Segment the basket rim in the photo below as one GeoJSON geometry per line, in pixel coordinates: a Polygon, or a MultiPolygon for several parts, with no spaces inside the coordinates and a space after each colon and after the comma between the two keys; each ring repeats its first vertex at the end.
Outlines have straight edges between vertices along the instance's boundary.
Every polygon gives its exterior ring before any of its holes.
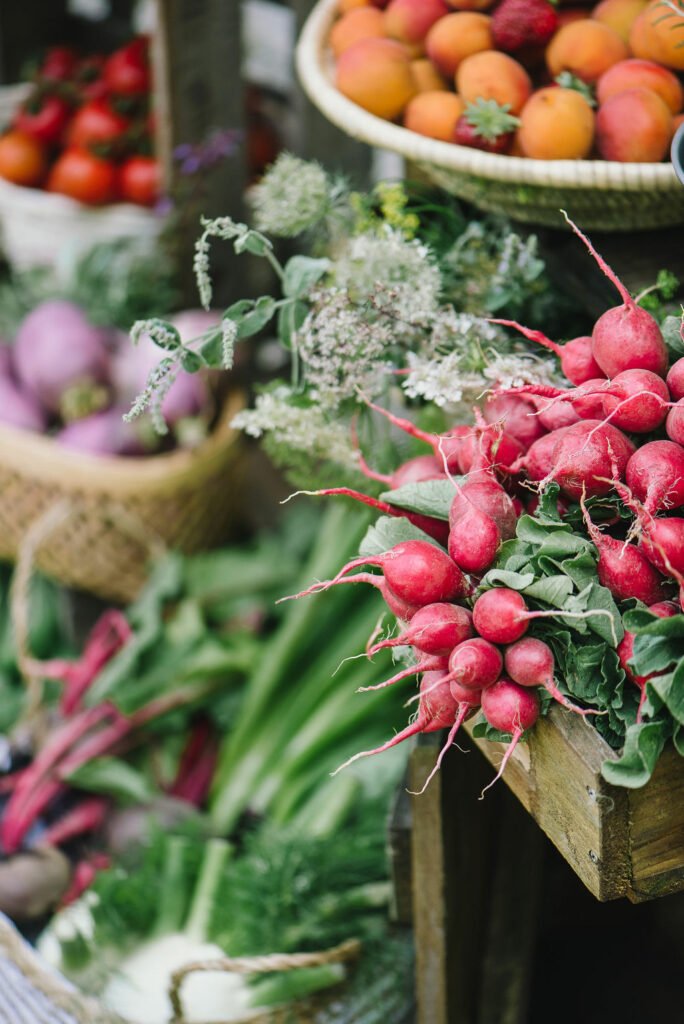
{"type": "Polygon", "coordinates": [[[100,219],[130,220],[132,228],[145,226],[158,223],[160,231],[163,224],[164,218],[152,209],[131,203],[125,202],[110,203],[103,206],[90,206],[68,196],[36,188],[16,184],[0,177],[0,204],[14,211],[23,208],[29,208],[34,215],[49,216],[80,217],[91,220],[100,219]]]}
{"type": "Polygon", "coordinates": [[[210,464],[225,451],[227,445],[234,445],[240,434],[231,424],[234,417],[244,406],[246,400],[242,391],[229,392],[214,430],[194,449],[181,449],[144,457],[93,455],[70,450],[60,445],[53,438],[0,423],[0,467],[16,470],[20,475],[40,476],[43,481],[54,481],[60,490],[77,487],[82,490],[120,494],[127,491],[139,494],[159,489],[160,485],[176,486],[185,476],[194,476],[201,466],[210,464]]]}
{"type": "Polygon", "coordinates": [[[300,84],[311,101],[327,119],[351,136],[371,145],[393,151],[416,162],[499,181],[509,181],[512,185],[533,185],[559,188],[634,191],[645,190],[670,192],[682,189],[671,163],[624,163],[596,160],[566,160],[548,161],[486,153],[470,148],[425,137],[370,113],[342,95],[332,83],[332,64],[327,40],[338,6],[338,0],[318,0],[305,23],[296,48],[295,61],[300,84]]]}

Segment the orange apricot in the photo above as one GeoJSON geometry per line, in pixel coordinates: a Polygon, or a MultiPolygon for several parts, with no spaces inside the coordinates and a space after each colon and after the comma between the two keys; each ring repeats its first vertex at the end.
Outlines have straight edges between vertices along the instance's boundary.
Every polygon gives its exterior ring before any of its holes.
{"type": "Polygon", "coordinates": [[[410,60],[404,48],[394,40],[373,38],[362,40],[345,50],[338,59],[335,77],[336,86],[342,94],[366,110],[380,117],[392,120],[398,116],[415,93],[416,88],[411,72],[410,60]]]}
{"type": "Polygon", "coordinates": [[[340,14],[344,14],[352,10],[370,6],[370,0],[338,0],[338,10],[340,14]]]}
{"type": "Polygon", "coordinates": [[[466,107],[461,98],[455,94],[446,90],[436,90],[418,94],[408,104],[404,113],[404,127],[426,136],[443,141],[453,141],[456,123],[466,107]]]}
{"type": "Polygon", "coordinates": [[[458,11],[485,11],[491,8],[494,4],[494,0],[446,0],[448,6],[458,11]]]}
{"type": "Polygon", "coordinates": [[[384,13],[385,34],[390,37],[409,44],[421,44],[429,30],[438,19],[449,13],[449,9],[443,0],[391,0],[384,13]]]}
{"type": "Polygon", "coordinates": [[[553,86],[549,86],[536,91],[527,102],[520,114],[520,124],[517,134],[517,144],[525,156],[541,160],[582,159],[590,153],[594,137],[594,113],[588,101],[576,90],[553,86]]]}
{"type": "Polygon", "coordinates": [[[670,70],[652,61],[636,58],[632,58],[614,65],[598,80],[596,93],[599,104],[603,104],[612,96],[632,88],[641,87],[649,89],[659,95],[674,115],[684,107],[684,90],[677,76],[670,70]]]}
{"type": "Polygon", "coordinates": [[[634,56],[653,60],[675,70],[684,70],[684,0],[672,0],[673,5],[682,12],[678,14],[660,0],[651,0],[647,7],[635,20],[630,31],[629,43],[634,56]]]}
{"type": "Polygon", "coordinates": [[[591,17],[613,29],[627,45],[629,41],[629,36],[633,23],[647,6],[649,0],[603,0],[591,11],[591,17]]]}
{"type": "Polygon", "coordinates": [[[511,114],[518,114],[528,99],[532,91],[531,80],[525,69],[515,60],[506,54],[491,49],[469,56],[460,64],[456,74],[456,83],[457,91],[466,104],[479,99],[493,99],[501,105],[509,104],[511,114]]]}
{"type": "Polygon", "coordinates": [[[598,151],[605,159],[622,162],[660,162],[668,152],[673,132],[672,113],[660,96],[648,89],[638,87],[613,95],[601,105],[596,116],[596,138],[598,151]]]}
{"type": "Polygon", "coordinates": [[[383,13],[374,7],[366,7],[351,10],[335,23],[330,33],[329,42],[334,54],[338,57],[343,51],[361,40],[369,38],[380,38],[384,36],[383,13]]]}
{"type": "Polygon", "coordinates": [[[558,18],[558,31],[565,25],[578,20],[584,20],[590,18],[590,13],[587,8],[577,7],[563,8],[557,12],[558,18]]]}
{"type": "Polygon", "coordinates": [[[426,58],[420,58],[411,61],[411,69],[416,88],[418,92],[436,91],[442,91],[448,89],[448,84],[431,61],[426,58]]]}
{"type": "Polygon", "coordinates": [[[603,23],[589,19],[582,19],[566,25],[556,33],[547,47],[546,56],[547,65],[550,75],[554,78],[564,71],[568,71],[587,83],[593,83],[613,64],[628,58],[629,54],[627,46],[616,32],[603,23]]]}
{"type": "Polygon", "coordinates": [[[435,23],[426,36],[425,45],[427,55],[447,78],[452,78],[461,62],[467,57],[475,53],[493,49],[493,42],[491,32],[491,18],[483,14],[472,12],[457,12],[448,15],[435,23]]]}

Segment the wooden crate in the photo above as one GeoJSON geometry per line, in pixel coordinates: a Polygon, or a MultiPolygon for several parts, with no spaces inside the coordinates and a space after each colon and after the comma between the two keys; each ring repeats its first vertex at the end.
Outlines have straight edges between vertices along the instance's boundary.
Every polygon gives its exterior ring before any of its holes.
{"type": "MultiPolygon", "coordinates": [[[[529,742],[517,745],[502,778],[595,897],[602,901],[625,897],[636,903],[684,890],[684,760],[670,747],[663,752],[650,783],[636,791],[613,787],[604,781],[600,773],[602,761],[615,755],[595,730],[579,716],[557,707],[531,731],[529,742]]],[[[505,746],[480,739],[474,741],[493,767],[499,766],[505,746]]]]}

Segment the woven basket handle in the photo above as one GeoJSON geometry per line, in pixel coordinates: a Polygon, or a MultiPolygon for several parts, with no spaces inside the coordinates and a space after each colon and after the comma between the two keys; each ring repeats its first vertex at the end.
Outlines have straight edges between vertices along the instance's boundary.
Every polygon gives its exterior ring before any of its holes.
{"type": "Polygon", "coordinates": [[[223,971],[241,974],[251,974],[287,971],[299,968],[319,966],[349,961],[358,957],[362,945],[357,939],[352,939],[328,950],[310,953],[284,954],[272,954],[261,956],[234,958],[228,957],[186,964],[172,973],[169,994],[173,1010],[173,1024],[183,1024],[185,1019],[180,994],[182,983],[191,973],[223,971]]]}
{"type": "MultiPolygon", "coordinates": [[[[30,650],[30,583],[35,568],[37,555],[45,541],[77,512],[77,503],[64,499],[50,506],[33,521],[25,532],[18,549],[15,569],[10,588],[10,614],[17,655],[17,665],[26,683],[26,699],[20,720],[15,728],[15,732],[21,733],[26,725],[34,720],[42,704],[43,692],[43,662],[33,657],[30,650]]],[[[122,531],[148,550],[152,559],[165,553],[167,547],[158,535],[140,522],[130,512],[114,502],[107,502],[106,508],[111,518],[122,531]]]]}

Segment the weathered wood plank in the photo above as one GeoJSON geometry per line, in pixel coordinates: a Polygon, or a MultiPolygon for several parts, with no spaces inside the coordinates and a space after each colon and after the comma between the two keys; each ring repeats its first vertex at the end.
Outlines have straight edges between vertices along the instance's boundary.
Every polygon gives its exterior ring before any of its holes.
{"type": "Polygon", "coordinates": [[[388,852],[393,895],[391,914],[393,920],[400,924],[410,924],[412,920],[412,892],[411,887],[412,873],[411,848],[412,809],[410,796],[407,791],[408,775],[398,788],[390,810],[388,830],[388,852]]]}

